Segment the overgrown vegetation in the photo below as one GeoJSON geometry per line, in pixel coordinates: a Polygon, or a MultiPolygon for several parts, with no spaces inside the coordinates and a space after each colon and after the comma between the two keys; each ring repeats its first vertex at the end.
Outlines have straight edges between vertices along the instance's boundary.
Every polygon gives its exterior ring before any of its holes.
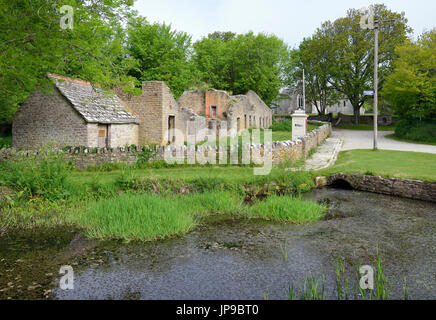
{"type": "Polygon", "coordinates": [[[93,207],[79,217],[79,224],[85,229],[88,236],[100,239],[150,240],[183,234],[189,231],[197,225],[199,217],[214,213],[239,213],[242,209],[242,203],[238,197],[229,193],[220,192],[208,194],[207,193],[183,196],[169,196],[165,197],[153,194],[122,194],[116,197],[97,202],[93,207]]]}
{"type": "Polygon", "coordinates": [[[0,149],[4,148],[8,148],[12,146],[12,137],[11,135],[8,135],[4,136],[0,136],[0,149]]]}
{"type": "Polygon", "coordinates": [[[62,154],[55,153],[47,149],[39,152],[46,153],[46,155],[42,156],[29,155],[28,157],[17,156],[7,161],[0,162],[0,170],[2,174],[1,183],[10,188],[19,192],[23,192],[26,199],[33,199],[36,197],[41,197],[47,200],[53,200],[64,199],[70,196],[70,186],[67,180],[70,168],[65,162],[62,154]]]}
{"type": "Polygon", "coordinates": [[[410,120],[402,120],[398,122],[395,132],[395,137],[402,139],[413,141],[421,142],[425,143],[436,144],[436,120],[425,120],[414,119],[410,120]]]}
{"type": "Polygon", "coordinates": [[[303,223],[320,219],[325,208],[316,204],[298,199],[298,195],[309,190],[314,186],[310,173],[299,171],[286,171],[282,168],[274,168],[269,176],[255,176],[251,168],[237,167],[219,168],[197,167],[187,168],[183,166],[170,168],[150,169],[140,169],[136,166],[120,166],[121,170],[109,171],[119,166],[105,166],[95,171],[77,171],[70,167],[60,154],[47,150],[37,155],[17,156],[10,160],[2,162],[0,168],[1,175],[0,185],[7,190],[7,194],[0,197],[0,222],[5,230],[43,226],[73,225],[84,230],[89,236],[104,239],[111,238],[129,240],[148,240],[182,234],[196,226],[201,217],[216,213],[227,213],[245,217],[254,217],[296,223],[303,223]],[[268,215],[261,216],[262,207],[269,210],[268,215]]]}

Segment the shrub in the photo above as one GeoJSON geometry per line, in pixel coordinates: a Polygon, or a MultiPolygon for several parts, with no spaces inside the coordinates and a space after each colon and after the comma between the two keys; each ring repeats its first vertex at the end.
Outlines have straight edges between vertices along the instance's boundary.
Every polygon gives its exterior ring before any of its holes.
{"type": "Polygon", "coordinates": [[[436,142],[436,120],[415,120],[409,119],[411,120],[400,120],[397,124],[395,132],[395,136],[400,138],[422,142],[436,142]]]}
{"type": "Polygon", "coordinates": [[[156,147],[155,145],[149,145],[151,146],[145,145],[144,145],[138,153],[137,156],[137,165],[140,166],[145,164],[149,162],[152,158],[156,156],[157,152],[156,147]]]}
{"type": "Polygon", "coordinates": [[[51,151],[42,151],[39,155],[26,158],[21,156],[17,156],[0,164],[0,170],[2,174],[3,184],[18,191],[24,191],[26,197],[31,197],[40,196],[49,200],[54,200],[67,198],[70,194],[70,187],[67,181],[68,174],[71,168],[67,164],[62,155],[51,151]]]}

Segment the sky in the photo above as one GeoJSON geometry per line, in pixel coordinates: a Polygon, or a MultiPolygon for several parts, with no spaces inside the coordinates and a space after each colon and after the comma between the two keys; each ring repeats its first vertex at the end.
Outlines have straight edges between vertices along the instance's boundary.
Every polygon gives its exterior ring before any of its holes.
{"type": "Polygon", "coordinates": [[[194,41],[198,40],[215,31],[232,31],[238,33],[245,33],[249,31],[274,34],[291,46],[297,46],[304,38],[312,35],[322,22],[329,20],[333,21],[338,18],[346,15],[347,9],[352,8],[359,9],[375,3],[385,3],[390,10],[397,12],[405,12],[408,23],[413,29],[415,38],[423,32],[436,27],[436,0],[386,0],[377,2],[365,0],[234,0],[136,0],[135,9],[151,23],[156,22],[171,24],[174,29],[186,32],[191,35],[194,41]]]}

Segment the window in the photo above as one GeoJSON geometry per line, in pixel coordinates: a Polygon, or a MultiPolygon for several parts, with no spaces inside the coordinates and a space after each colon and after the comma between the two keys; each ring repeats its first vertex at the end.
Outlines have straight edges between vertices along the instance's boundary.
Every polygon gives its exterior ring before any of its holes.
{"type": "Polygon", "coordinates": [[[343,104],[344,108],[346,105],[346,101],[344,99],[343,104]]]}
{"type": "Polygon", "coordinates": [[[217,116],[217,106],[210,105],[212,106],[208,107],[210,108],[209,113],[209,117],[214,118],[218,117],[217,116]]]}
{"type": "Polygon", "coordinates": [[[247,127],[247,115],[244,115],[244,129],[248,128],[247,127]]]}
{"type": "Polygon", "coordinates": [[[250,114],[249,119],[249,125],[251,128],[252,124],[252,117],[250,114]]]}

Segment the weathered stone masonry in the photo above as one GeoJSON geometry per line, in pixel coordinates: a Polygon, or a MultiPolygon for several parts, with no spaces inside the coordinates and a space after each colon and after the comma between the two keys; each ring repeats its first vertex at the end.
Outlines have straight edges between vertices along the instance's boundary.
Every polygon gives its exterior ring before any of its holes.
{"type": "Polygon", "coordinates": [[[408,179],[388,178],[383,178],[379,176],[364,175],[358,174],[350,174],[338,173],[330,176],[327,180],[327,184],[331,185],[338,181],[346,181],[353,189],[370,192],[397,196],[407,198],[436,202],[436,182],[426,182],[408,179]]]}
{"type": "MultiPolygon", "coordinates": [[[[116,163],[135,164],[137,160],[137,153],[141,147],[98,148],[74,147],[64,151],[66,158],[73,161],[77,167],[83,168],[93,165],[99,165],[107,163],[116,163]]],[[[276,164],[286,160],[296,161],[306,157],[309,153],[311,148],[315,147],[331,134],[331,124],[326,124],[314,130],[303,137],[294,141],[288,141],[272,142],[271,146],[273,163],[276,164]]],[[[152,161],[163,160],[165,152],[169,152],[174,155],[179,154],[181,157],[180,161],[187,156],[188,148],[184,146],[156,146],[156,155],[152,161]]],[[[210,155],[216,159],[222,158],[230,155],[219,154],[224,150],[217,150],[213,147],[209,146],[197,146],[195,151],[206,157],[210,155]]],[[[17,153],[23,156],[32,155],[37,151],[18,151],[15,149],[11,148],[0,150],[0,160],[4,160],[17,153]]],[[[253,161],[263,159],[255,158],[256,153],[263,158],[265,147],[263,144],[257,145],[251,144],[243,147],[250,149],[250,152],[253,157],[253,161]]]]}

